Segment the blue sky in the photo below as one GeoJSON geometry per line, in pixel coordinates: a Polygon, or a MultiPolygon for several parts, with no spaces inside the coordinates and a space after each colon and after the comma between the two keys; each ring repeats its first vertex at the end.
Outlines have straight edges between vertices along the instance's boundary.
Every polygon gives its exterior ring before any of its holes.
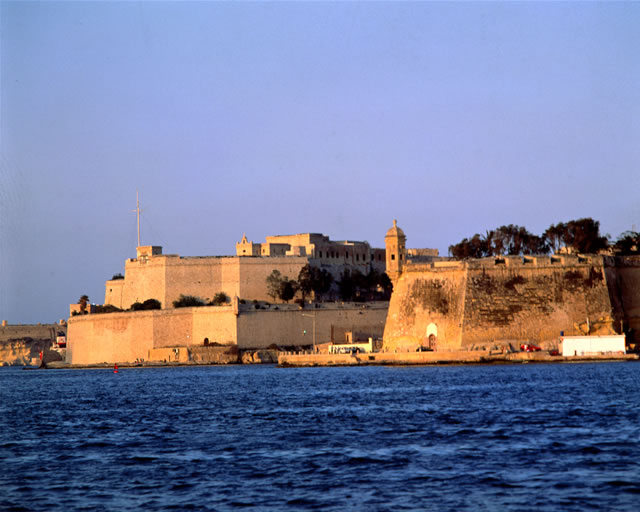
{"type": "Polygon", "coordinates": [[[445,255],[448,246],[478,232],[514,222],[540,235],[550,224],[590,215],[613,237],[640,224],[640,3],[494,3],[341,3],[1,2],[0,7],[1,82],[0,97],[0,317],[12,323],[50,322],[68,316],[68,305],[86,292],[96,304],[104,300],[104,281],[124,269],[124,260],[136,254],[135,195],[139,188],[142,206],[142,244],[164,245],[164,252],[185,255],[230,255],[243,233],[257,242],[272,234],[322,232],[334,239],[366,240],[378,247],[395,217],[408,236],[408,247],[437,247],[445,255]]]}

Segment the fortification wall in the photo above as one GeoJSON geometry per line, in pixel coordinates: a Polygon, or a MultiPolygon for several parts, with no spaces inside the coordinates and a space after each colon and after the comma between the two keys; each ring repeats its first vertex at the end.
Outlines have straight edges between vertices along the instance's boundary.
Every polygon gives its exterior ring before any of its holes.
{"type": "Polygon", "coordinates": [[[0,325],[0,342],[3,342],[11,340],[24,340],[28,338],[35,340],[45,340],[54,341],[59,331],[66,332],[66,325],[54,324],[22,324],[10,325],[0,325]]]}
{"type": "Polygon", "coordinates": [[[353,305],[343,306],[325,305],[321,308],[272,310],[268,311],[258,310],[241,312],[238,318],[238,348],[265,348],[274,343],[281,346],[308,345],[313,344],[313,328],[315,315],[315,335],[316,345],[330,341],[333,332],[335,341],[344,343],[344,332],[352,330],[364,338],[372,337],[376,339],[382,336],[388,309],[386,303],[370,303],[363,307],[353,305]],[[306,335],[302,334],[306,329],[306,335]]]}
{"type": "Polygon", "coordinates": [[[502,340],[527,340],[539,344],[555,341],[563,330],[566,335],[593,333],[614,333],[614,313],[607,286],[604,266],[596,262],[592,264],[564,265],[559,267],[547,266],[495,267],[491,269],[468,269],[462,341],[462,347],[502,340]]]}
{"type": "Polygon", "coordinates": [[[617,281],[620,292],[620,298],[624,315],[623,318],[625,330],[627,331],[628,341],[636,344],[640,343],[640,257],[622,257],[616,269],[617,281]]]}
{"type": "Polygon", "coordinates": [[[549,258],[506,258],[497,265],[494,259],[471,262],[408,266],[397,284],[390,303],[389,318],[385,331],[384,343],[387,350],[414,350],[421,345],[426,346],[427,328],[431,323],[437,328],[437,350],[448,350],[511,341],[525,340],[540,344],[555,341],[563,330],[566,335],[587,333],[608,334],[616,332],[618,313],[613,297],[619,295],[618,282],[608,274],[604,257],[593,257],[560,262],[549,258]]]}
{"type": "Polygon", "coordinates": [[[110,280],[106,282],[105,303],[127,310],[134,302],[143,302],[148,299],[158,299],[164,308],[171,308],[174,300],[178,299],[181,294],[200,297],[207,301],[212,299],[218,292],[224,292],[230,297],[236,296],[248,300],[272,300],[267,294],[266,278],[276,268],[283,275],[295,280],[308,259],[303,257],[276,257],[272,258],[250,257],[195,257],[183,258],[173,255],[164,255],[145,258],[128,260],[125,264],[125,280],[110,280]]]}
{"type": "Polygon", "coordinates": [[[70,318],[68,322],[66,362],[74,364],[92,364],[105,362],[110,363],[127,361],[132,362],[138,359],[147,359],[149,350],[153,345],[153,320],[155,312],[147,312],[101,314],[77,316],[70,318]]]}
{"type": "Polygon", "coordinates": [[[125,309],[129,308],[134,302],[143,302],[148,299],[158,299],[164,308],[166,301],[166,260],[170,258],[178,259],[174,256],[158,256],[146,259],[131,259],[126,261],[125,266],[125,278],[121,294],[121,305],[113,304],[115,306],[125,309]]]}
{"type": "Polygon", "coordinates": [[[126,362],[132,362],[138,359],[149,359],[149,349],[182,346],[203,345],[204,339],[223,344],[236,344],[237,340],[236,317],[231,306],[207,307],[86,315],[69,318],[68,331],[67,362],[74,364],[84,364],[126,362]]]}
{"type": "Polygon", "coordinates": [[[282,275],[294,280],[297,279],[300,271],[308,262],[308,258],[304,257],[245,257],[241,258],[235,258],[239,265],[237,284],[238,290],[231,297],[235,295],[242,299],[249,300],[257,300],[272,301],[273,299],[267,295],[267,290],[266,279],[274,270],[278,270],[282,275]]]}
{"type": "Polygon", "coordinates": [[[313,340],[313,317],[304,315],[316,315],[316,343],[330,341],[332,332],[343,342],[345,330],[353,330],[362,337],[381,337],[387,312],[387,303],[373,303],[365,305],[324,305],[320,308],[301,310],[294,306],[283,306],[270,310],[257,310],[247,307],[237,315],[232,306],[185,308],[76,316],[69,319],[67,362],[73,364],[132,362],[138,359],[149,359],[150,350],[177,347],[202,346],[206,337],[210,342],[246,348],[265,348],[274,343],[282,346],[311,345],[313,340]]]}
{"type": "Polygon", "coordinates": [[[441,350],[453,350],[461,347],[462,329],[466,283],[466,271],[463,266],[457,265],[452,267],[436,268],[425,268],[421,271],[419,266],[403,273],[394,288],[389,307],[389,312],[384,334],[384,348],[389,351],[409,349],[414,350],[419,346],[428,346],[428,336],[427,331],[430,325],[434,324],[436,328],[437,348],[441,350]]]}
{"type": "Polygon", "coordinates": [[[223,292],[232,297],[236,296],[239,291],[238,283],[239,279],[239,258],[235,257],[191,257],[187,258],[176,258],[168,259],[166,263],[166,286],[164,307],[172,307],[173,301],[179,298],[181,294],[200,297],[207,301],[212,300],[216,293],[223,292]]]}
{"type": "MultiPolygon", "coordinates": [[[[115,306],[119,308],[123,308],[123,296],[125,285],[125,279],[119,279],[117,280],[108,280],[105,285],[105,295],[104,304],[109,304],[115,306]]],[[[128,307],[129,305],[125,306],[128,307]]]]}

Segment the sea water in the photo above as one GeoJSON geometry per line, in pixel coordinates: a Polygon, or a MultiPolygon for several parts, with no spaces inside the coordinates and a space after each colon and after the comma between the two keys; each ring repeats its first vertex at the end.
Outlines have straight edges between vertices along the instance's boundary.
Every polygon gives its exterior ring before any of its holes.
{"type": "Polygon", "coordinates": [[[640,510],[640,363],[602,363],[598,364],[533,364],[510,366],[279,368],[272,366],[224,366],[105,370],[42,370],[0,369],[0,510],[8,510],[270,510],[487,510],[530,511],[640,510]]]}

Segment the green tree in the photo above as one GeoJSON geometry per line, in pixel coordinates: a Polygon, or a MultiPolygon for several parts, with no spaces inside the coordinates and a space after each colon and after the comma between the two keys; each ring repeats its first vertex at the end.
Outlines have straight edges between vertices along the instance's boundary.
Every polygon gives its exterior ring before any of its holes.
{"type": "Polygon", "coordinates": [[[560,223],[550,226],[545,232],[543,236],[547,244],[554,252],[558,252],[560,249],[565,248],[571,252],[582,253],[597,253],[602,250],[607,249],[609,245],[608,238],[600,234],[599,229],[599,221],[596,221],[591,218],[580,218],[582,219],[572,220],[566,223],[560,223]]]}
{"type": "Polygon", "coordinates": [[[343,301],[350,301],[357,297],[362,286],[363,280],[362,273],[357,269],[352,271],[348,268],[342,271],[341,277],[337,284],[338,286],[338,291],[340,296],[343,301]]]}
{"type": "Polygon", "coordinates": [[[286,276],[281,283],[281,287],[279,293],[279,297],[282,301],[287,302],[292,299],[295,295],[297,291],[297,282],[293,280],[289,280],[286,276]]]}
{"type": "Polygon", "coordinates": [[[267,290],[267,294],[275,301],[279,297],[281,288],[282,287],[283,277],[278,269],[274,269],[270,275],[266,277],[267,290]]]}
{"type": "Polygon", "coordinates": [[[330,292],[332,285],[334,281],[333,275],[325,269],[319,269],[314,280],[313,285],[313,289],[314,295],[316,299],[321,299],[330,292]]]}
{"type": "Polygon", "coordinates": [[[557,253],[564,245],[564,240],[566,236],[567,227],[566,224],[561,222],[555,225],[551,225],[543,234],[542,236],[550,250],[554,253],[557,253]]]}
{"type": "Polygon", "coordinates": [[[313,292],[316,301],[321,299],[323,295],[327,294],[331,288],[333,281],[333,277],[327,270],[306,264],[301,270],[298,276],[297,286],[302,295],[302,299],[305,300],[307,296],[313,292]]]}
{"type": "Polygon", "coordinates": [[[313,290],[314,282],[316,278],[316,274],[317,270],[316,267],[311,267],[308,263],[302,267],[299,273],[298,278],[298,288],[300,291],[302,296],[302,300],[305,301],[307,295],[311,294],[313,290]]]}

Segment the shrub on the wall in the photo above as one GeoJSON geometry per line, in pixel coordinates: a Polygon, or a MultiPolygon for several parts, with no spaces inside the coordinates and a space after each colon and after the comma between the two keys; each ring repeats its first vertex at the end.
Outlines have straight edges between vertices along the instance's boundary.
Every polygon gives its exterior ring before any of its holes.
{"type": "Polygon", "coordinates": [[[219,306],[228,303],[230,300],[229,296],[225,293],[224,292],[220,292],[216,294],[215,294],[214,298],[210,301],[209,305],[219,306]]]}
{"type": "Polygon", "coordinates": [[[148,299],[141,303],[137,302],[131,305],[131,310],[135,311],[148,310],[156,310],[161,309],[161,304],[159,300],[153,299],[148,299]]]}
{"type": "Polygon", "coordinates": [[[194,296],[181,294],[179,298],[173,301],[174,308],[187,307],[196,307],[205,306],[206,304],[202,298],[194,296]]]}

